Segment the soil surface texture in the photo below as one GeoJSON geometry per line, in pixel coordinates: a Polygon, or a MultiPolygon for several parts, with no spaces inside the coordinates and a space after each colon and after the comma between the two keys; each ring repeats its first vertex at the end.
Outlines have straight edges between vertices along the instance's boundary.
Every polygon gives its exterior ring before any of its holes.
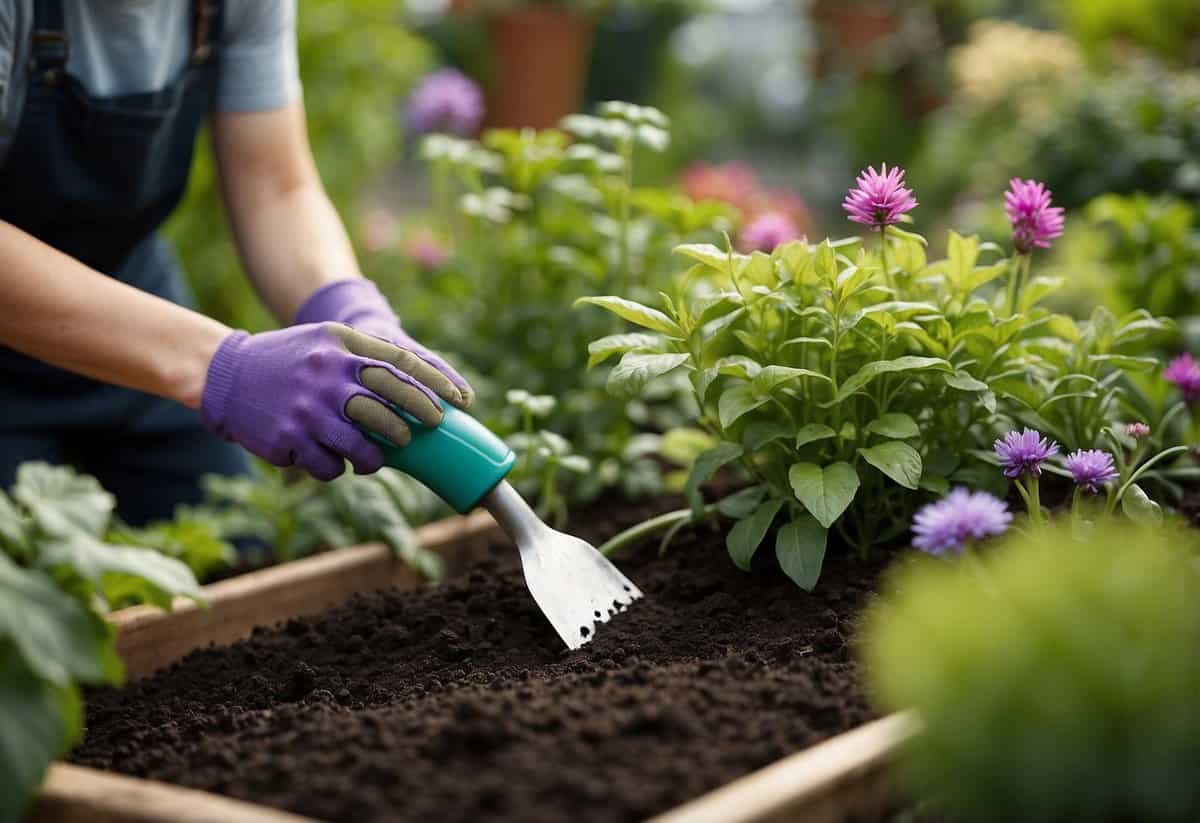
{"type": "MultiPolygon", "coordinates": [[[[750,574],[734,569],[715,528],[682,533],[661,560],[653,543],[616,560],[647,597],[597,630],[594,642],[568,653],[533,604],[524,586],[515,550],[504,541],[461,578],[421,590],[364,595],[327,614],[260,631],[231,647],[199,650],[151,679],[88,695],[87,738],[73,756],[75,763],[200,788],[330,821],[635,821],[662,812],[762,766],[872,718],[850,647],[857,616],[873,593],[878,569],[832,556],[815,594],[802,593],[775,568],[769,536],[750,574]]],[[[662,501],[652,507],[594,505],[570,530],[596,542],[664,507],[662,501]]]]}

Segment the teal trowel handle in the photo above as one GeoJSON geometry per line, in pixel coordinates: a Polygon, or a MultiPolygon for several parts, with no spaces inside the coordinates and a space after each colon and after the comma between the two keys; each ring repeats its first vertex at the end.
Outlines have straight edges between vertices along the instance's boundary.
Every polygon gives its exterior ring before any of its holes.
{"type": "Polygon", "coordinates": [[[515,455],[504,442],[467,413],[450,406],[444,406],[445,417],[436,429],[423,425],[401,411],[412,432],[412,440],[406,447],[398,447],[376,434],[368,432],[369,436],[383,447],[386,465],[400,470],[420,481],[460,513],[470,512],[508,474],[515,462],[515,455]]]}

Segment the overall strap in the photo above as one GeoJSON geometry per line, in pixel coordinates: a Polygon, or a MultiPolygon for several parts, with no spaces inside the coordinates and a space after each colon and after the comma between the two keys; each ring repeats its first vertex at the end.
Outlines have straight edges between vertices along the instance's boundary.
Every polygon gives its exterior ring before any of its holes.
{"type": "Polygon", "coordinates": [[[192,0],[191,50],[190,59],[193,64],[203,63],[210,57],[213,51],[213,46],[219,35],[219,20],[220,4],[219,0],[192,0]]]}
{"type": "Polygon", "coordinates": [[[63,72],[68,58],[68,40],[65,30],[62,0],[34,0],[35,11],[31,42],[29,68],[32,73],[41,76],[44,81],[51,84],[56,83],[63,72]]]}

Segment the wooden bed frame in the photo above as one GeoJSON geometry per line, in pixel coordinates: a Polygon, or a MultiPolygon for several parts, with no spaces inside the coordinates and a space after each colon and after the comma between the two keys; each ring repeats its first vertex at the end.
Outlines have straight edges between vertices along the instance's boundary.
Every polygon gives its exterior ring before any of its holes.
{"type": "MultiPolygon", "coordinates": [[[[328,610],[356,593],[395,587],[413,588],[421,579],[385,546],[373,544],[318,555],[206,586],[207,606],[180,599],[170,614],[149,606],[131,607],[109,616],[117,631],[117,649],[131,679],[146,677],[204,646],[230,644],[251,634],[253,629],[328,610]]],[[[653,823],[773,823],[786,820],[819,823],[872,820],[882,816],[892,797],[889,775],[898,749],[917,727],[909,715],[891,715],[797,753],[655,818],[653,823]]],[[[60,763],[51,765],[29,819],[31,823],[300,823],[307,818],[197,790],[60,763]]],[[[422,527],[417,534],[422,546],[443,556],[450,576],[463,571],[499,533],[489,514],[478,512],[464,518],[451,518],[422,527]]]]}

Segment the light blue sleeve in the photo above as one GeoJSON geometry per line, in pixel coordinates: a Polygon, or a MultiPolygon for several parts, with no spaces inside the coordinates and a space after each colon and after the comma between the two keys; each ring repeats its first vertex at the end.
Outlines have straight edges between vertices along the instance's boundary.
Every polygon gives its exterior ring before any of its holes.
{"type": "Polygon", "coordinates": [[[297,53],[295,0],[225,0],[225,17],[220,46],[219,82],[216,104],[217,111],[239,112],[258,111],[280,108],[300,98],[301,90],[297,53]]]}

